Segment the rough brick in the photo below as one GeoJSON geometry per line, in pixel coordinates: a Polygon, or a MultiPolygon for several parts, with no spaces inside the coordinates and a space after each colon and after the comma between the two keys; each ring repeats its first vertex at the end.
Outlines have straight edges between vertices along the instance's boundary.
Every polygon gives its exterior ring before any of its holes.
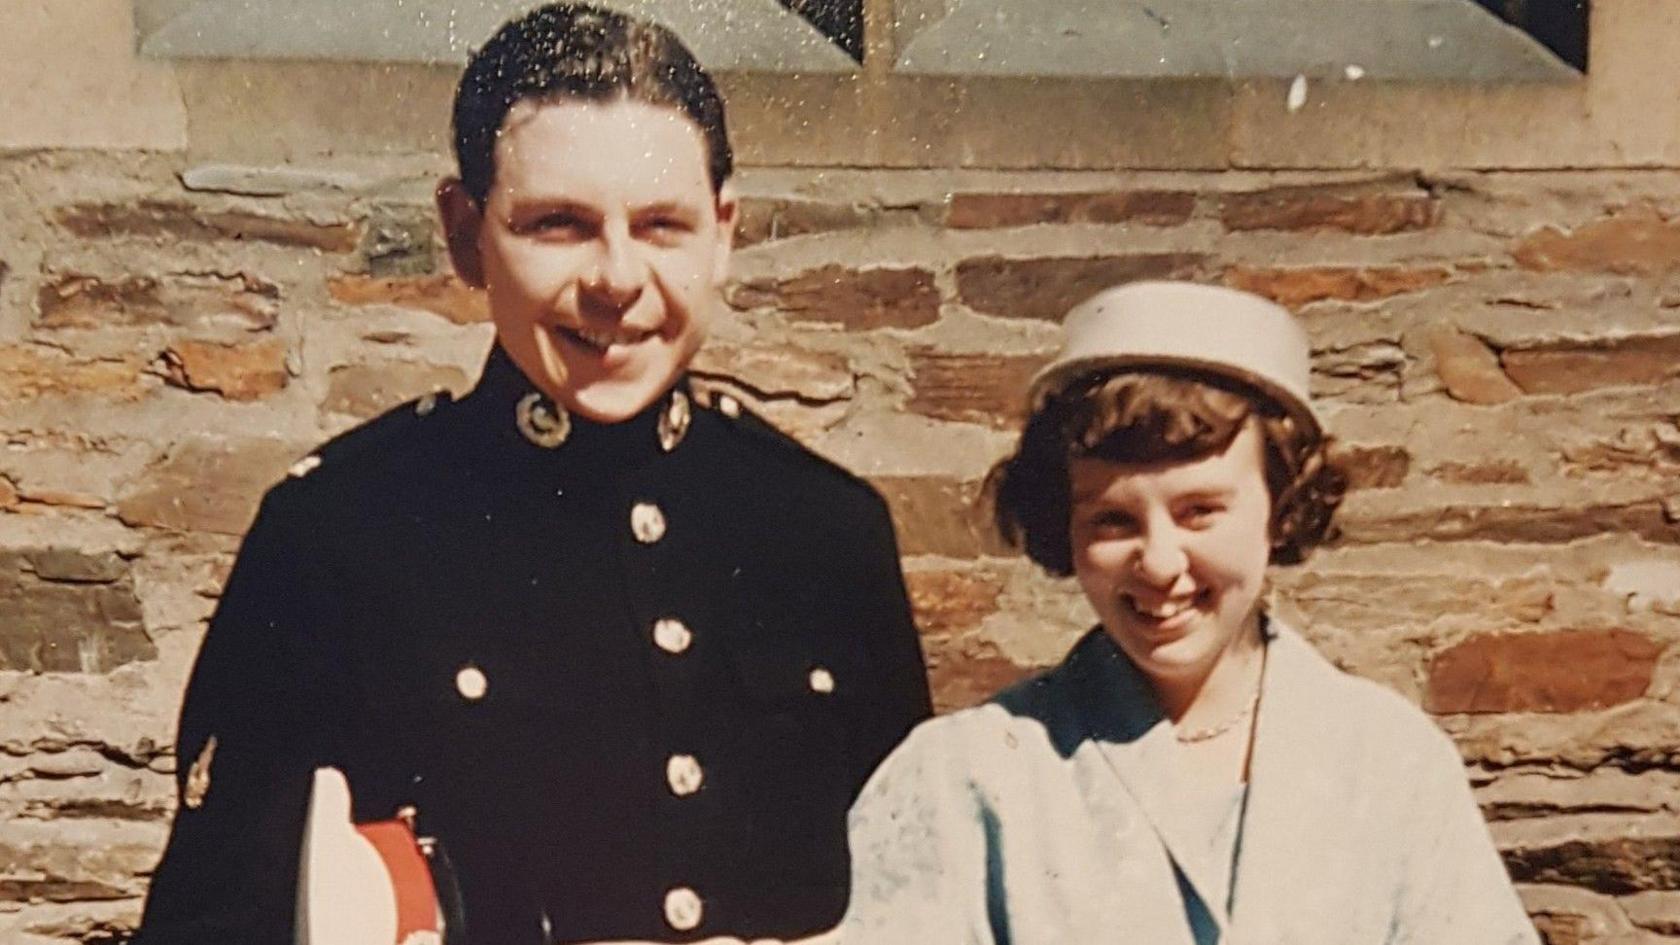
{"type": "Polygon", "coordinates": [[[1098,257],[1060,257],[1017,259],[995,256],[970,259],[959,264],[956,274],[960,300],[976,312],[1010,318],[1022,318],[1059,322],[1069,309],[1107,287],[1141,279],[1192,278],[1200,273],[1207,258],[1203,253],[1155,253],[1098,257]]]}
{"type": "Polygon", "coordinates": [[[909,571],[905,576],[908,593],[918,626],[924,637],[949,637],[977,628],[984,618],[997,611],[1003,587],[1001,578],[993,572],[974,570],[909,571]]]}
{"type": "Polygon", "coordinates": [[[696,376],[713,380],[724,380],[753,392],[765,399],[791,398],[810,405],[850,400],[856,393],[855,377],[849,359],[837,353],[814,351],[786,344],[760,346],[707,345],[694,360],[692,370],[696,376]]]}
{"type": "Polygon", "coordinates": [[[920,268],[886,268],[856,269],[830,264],[789,278],[752,280],[732,286],[727,293],[730,304],[738,309],[773,308],[794,321],[827,323],[858,331],[886,328],[916,328],[931,324],[940,317],[940,297],[931,271],[920,268]]]}
{"type": "Polygon", "coordinates": [[[1662,647],[1648,638],[1625,629],[1490,634],[1473,637],[1437,654],[1430,663],[1426,707],[1433,713],[1545,712],[1562,713],[1604,708],[1637,699],[1648,690],[1662,647]]]}
{"type": "Polygon", "coordinates": [[[933,349],[917,348],[910,351],[912,396],[907,405],[910,411],[939,419],[981,423],[997,427],[1015,427],[1024,421],[1026,410],[1025,392],[1030,379],[1048,360],[1044,356],[943,353],[933,349]]]}
{"type": "Polygon", "coordinates": [[[1405,268],[1401,267],[1359,267],[1337,266],[1278,268],[1235,266],[1225,271],[1224,280],[1227,285],[1263,296],[1293,310],[1318,301],[1370,302],[1439,286],[1450,280],[1452,273],[1444,267],[1405,268]]]}
{"type": "Polygon", "coordinates": [[[894,518],[903,555],[931,554],[957,558],[973,558],[984,555],[1008,555],[1013,553],[996,535],[990,520],[990,511],[979,502],[980,483],[936,476],[896,476],[871,479],[888,503],[894,518]]]}
{"type": "Polygon", "coordinates": [[[1620,903],[1629,920],[1638,927],[1666,936],[1680,936],[1680,891],[1653,891],[1636,894],[1623,899],[1620,903]]]}
{"type": "Polygon", "coordinates": [[[931,691],[936,712],[948,712],[980,704],[1004,688],[1015,683],[1032,672],[1032,668],[1019,666],[1009,660],[989,641],[954,638],[929,640],[925,653],[931,691]]]}
{"type": "Polygon", "coordinates": [[[165,276],[134,275],[108,280],[74,272],[50,276],[37,294],[38,327],[50,329],[156,325],[198,328],[220,327],[241,331],[272,329],[277,319],[280,290],[271,283],[243,274],[231,275],[170,274],[165,276]]]}
{"type": "Polygon", "coordinates": [[[141,606],[126,566],[113,556],[90,556],[63,549],[26,549],[0,554],[0,669],[15,671],[103,673],[126,663],[155,658],[158,652],[144,630],[141,606]]]}
{"type": "Polygon", "coordinates": [[[467,285],[453,275],[442,274],[426,277],[401,277],[379,278],[361,275],[346,275],[329,278],[327,284],[329,294],[334,300],[347,305],[387,305],[425,311],[441,316],[453,324],[462,325],[489,322],[490,314],[485,293],[467,285]]]}
{"type": "Polygon", "coordinates": [[[748,197],[741,201],[735,239],[738,246],[744,247],[779,239],[857,228],[869,224],[876,217],[873,208],[854,204],[842,204],[795,198],[777,199],[748,197]]]}
{"type": "Polygon", "coordinates": [[[1666,219],[1648,208],[1640,207],[1567,231],[1547,226],[1518,242],[1511,252],[1515,261],[1524,268],[1539,271],[1576,271],[1631,275],[1659,275],[1680,269],[1680,222],[1666,219]]]}
{"type": "Polygon", "coordinates": [[[1588,504],[1569,506],[1511,503],[1497,505],[1436,507],[1390,515],[1362,515],[1346,509],[1338,517],[1340,540],[1351,543],[1404,542],[1420,540],[1531,543],[1563,543],[1610,533],[1624,533],[1657,542],[1680,544],[1680,525],[1660,501],[1622,504],[1588,504]]]}
{"type": "Polygon", "coordinates": [[[0,402],[14,403],[52,396],[91,395],[114,401],[132,401],[142,396],[146,389],[143,364],[138,360],[89,360],[77,359],[48,348],[24,345],[0,346],[0,402]]]}
{"type": "Polygon", "coordinates": [[[404,207],[381,207],[369,215],[358,251],[365,272],[375,278],[428,275],[436,270],[437,218],[430,208],[404,207]]]}
{"type": "Polygon", "coordinates": [[[0,842],[0,902],[67,902],[132,898],[143,892],[143,878],[154,864],[158,852],[146,845],[131,842],[115,843],[103,847],[83,848],[47,843],[0,842]]]}
{"type": "Polygon", "coordinates": [[[336,367],[329,373],[329,389],[320,407],[325,411],[366,418],[374,416],[403,402],[442,389],[461,392],[469,387],[467,376],[457,368],[410,362],[385,362],[374,364],[361,364],[336,367]]]}
{"type": "Polygon", "coordinates": [[[227,344],[190,340],[178,341],[162,354],[169,383],[191,391],[212,392],[231,400],[245,401],[258,399],[279,392],[287,385],[286,346],[281,339],[268,339],[248,344],[227,344]]]}
{"type": "Polygon", "coordinates": [[[1474,463],[1454,462],[1444,462],[1428,470],[1428,475],[1446,482],[1469,484],[1526,484],[1532,481],[1527,470],[1515,460],[1492,460],[1474,463]]]}
{"type": "Polygon", "coordinates": [[[1286,187],[1253,192],[1227,194],[1220,201],[1220,218],[1226,229],[1234,231],[1269,230],[1307,231],[1312,230],[1333,230],[1359,235],[1384,235],[1430,228],[1437,220],[1437,205],[1429,196],[1380,194],[1342,195],[1315,187],[1302,188],[1286,187]]]}
{"type": "Polygon", "coordinates": [[[205,438],[180,443],[160,462],[148,470],[142,480],[116,503],[118,519],[131,526],[240,536],[248,528],[262,493],[281,478],[292,463],[307,452],[307,446],[265,439],[234,441],[205,438]]]}
{"type": "Polygon", "coordinates": [[[352,252],[358,244],[357,226],[349,222],[318,223],[313,221],[265,216],[245,211],[200,209],[186,204],[162,201],[142,201],[132,204],[79,204],[61,209],[56,216],[58,223],[71,233],[82,238],[128,237],[206,241],[222,239],[246,240],[339,253],[352,252]]]}
{"type": "Polygon", "coordinates": [[[1368,446],[1348,444],[1339,446],[1333,453],[1333,460],[1347,473],[1349,490],[1394,488],[1400,486],[1409,472],[1412,458],[1409,452],[1401,446],[1368,446]]]}
{"type": "Polygon", "coordinates": [[[1462,402],[1485,405],[1502,403],[1522,395],[1522,390],[1511,379],[1500,365],[1498,355],[1480,339],[1451,325],[1439,324],[1428,327],[1424,336],[1434,360],[1436,372],[1449,396],[1462,402]]]}
{"type": "Polygon", "coordinates": [[[1314,398],[1339,400],[1357,403],[1393,403],[1398,401],[1407,359],[1405,350],[1384,340],[1318,352],[1313,359],[1311,384],[1314,398]]]}
{"type": "Polygon", "coordinates": [[[955,229],[976,229],[1076,223],[1112,224],[1129,222],[1157,226],[1174,226],[1186,222],[1194,211],[1196,199],[1193,193],[1177,191],[1140,190],[1117,192],[1025,193],[1011,194],[961,193],[951,195],[946,214],[946,226],[955,229]]]}
{"type": "Polygon", "coordinates": [[[1611,894],[1621,894],[1657,890],[1680,890],[1680,836],[1644,836],[1590,840],[1571,840],[1534,849],[1509,850],[1504,852],[1505,863],[1514,880],[1519,882],[1571,884],[1611,894]]]}
{"type": "Polygon", "coordinates": [[[1572,394],[1607,387],[1654,385],[1680,377],[1680,334],[1653,337],[1629,338],[1593,345],[1565,345],[1505,350],[1501,356],[1502,367],[1519,388],[1530,394],[1572,394]]]}

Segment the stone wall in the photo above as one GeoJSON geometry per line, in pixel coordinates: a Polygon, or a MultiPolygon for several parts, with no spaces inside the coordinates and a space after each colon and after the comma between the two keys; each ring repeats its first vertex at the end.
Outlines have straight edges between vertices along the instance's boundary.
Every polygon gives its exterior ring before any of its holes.
{"type": "MultiPolygon", "coordinates": [[[[836,120],[799,140],[768,119],[768,79],[743,82],[746,213],[728,313],[697,367],[814,447],[871,478],[892,503],[941,708],[965,705],[1059,656],[1090,618],[1072,586],[1047,580],[997,543],[973,501],[981,474],[1009,444],[1023,382],[1053,346],[1053,319],[1092,289],[1134,277],[1173,276],[1247,287],[1297,310],[1314,336],[1316,389],[1357,481],[1332,546],[1274,578],[1275,605],[1338,663],[1418,700],[1456,737],[1507,862],[1551,945],[1680,942],[1680,479],[1680,101],[1648,90],[1680,57],[1679,14],[1646,0],[1595,3],[1596,77],[1577,90],[1330,89],[1297,116],[1312,133],[1276,134],[1282,87],[1247,86],[1207,112],[1235,126],[1075,153],[1058,133],[1037,136],[1063,162],[1184,168],[1158,171],[911,170],[914,137],[885,144],[881,161],[857,160],[855,125],[836,120]],[[1273,134],[1260,135],[1259,96],[1270,96],[1273,134]]],[[[172,808],[173,726],[181,685],[258,494],[315,443],[391,405],[438,387],[469,388],[490,336],[482,301],[448,276],[428,201],[443,159],[423,148],[374,153],[351,121],[318,127],[310,141],[358,145],[270,160],[203,144],[239,136],[207,121],[234,113],[186,109],[173,67],[126,57],[126,0],[16,4],[27,24],[1,37],[0,78],[8,124],[0,137],[0,942],[107,943],[131,929],[172,808]],[[82,68],[47,68],[45,49],[82,68]]],[[[1023,164],[1037,131],[974,106],[951,133],[976,148],[1007,139],[1005,166],[1023,164]]],[[[1021,87],[998,101],[1061,102],[1078,90],[1021,87]]],[[[1193,114],[1209,94],[1168,89],[1159,97],[1193,114]]],[[[185,68],[189,107],[215,84],[185,68]]],[[[233,85],[247,106],[285,86],[233,85]]]]}

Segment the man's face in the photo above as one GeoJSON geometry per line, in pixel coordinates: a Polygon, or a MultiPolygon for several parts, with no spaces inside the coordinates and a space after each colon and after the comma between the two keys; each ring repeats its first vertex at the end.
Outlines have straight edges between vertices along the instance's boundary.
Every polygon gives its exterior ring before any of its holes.
{"type": "Polygon", "coordinates": [[[1070,534],[1075,574],[1109,636],[1157,686],[1198,688],[1241,635],[1255,633],[1257,608],[1270,555],[1271,498],[1264,478],[1261,434],[1251,421],[1223,452],[1193,461],[1134,465],[1077,457],[1070,464],[1071,511],[1070,534]]]}
{"type": "Polygon", "coordinates": [[[620,422],[638,413],[668,390],[696,353],[718,302],[718,290],[726,276],[736,208],[729,188],[714,196],[707,173],[707,154],[699,128],[678,111],[629,100],[601,103],[563,99],[520,102],[506,116],[495,152],[495,179],[481,213],[455,182],[440,189],[440,202],[456,267],[466,281],[486,288],[498,339],[514,362],[538,388],[575,414],[600,422],[620,422]]]}

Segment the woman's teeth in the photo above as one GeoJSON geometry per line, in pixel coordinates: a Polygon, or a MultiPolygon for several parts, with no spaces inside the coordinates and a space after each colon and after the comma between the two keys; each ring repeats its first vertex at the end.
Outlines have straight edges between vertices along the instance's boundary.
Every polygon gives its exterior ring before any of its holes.
{"type": "Polygon", "coordinates": [[[1153,606],[1146,607],[1133,599],[1128,602],[1135,611],[1147,617],[1158,620],[1166,620],[1171,619],[1191,609],[1195,600],[1171,601],[1162,602],[1153,606]]]}

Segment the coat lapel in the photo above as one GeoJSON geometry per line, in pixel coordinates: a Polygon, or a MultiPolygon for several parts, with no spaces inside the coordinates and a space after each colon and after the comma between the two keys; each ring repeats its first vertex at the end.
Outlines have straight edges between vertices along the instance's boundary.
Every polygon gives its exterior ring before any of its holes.
{"type": "Polygon", "coordinates": [[[1222,885],[1214,881],[1219,864],[1208,862],[1204,820],[1194,813],[1216,804],[1229,793],[1186,783],[1179,757],[1179,747],[1169,720],[1164,716],[1147,680],[1100,629],[1092,631],[1078,646],[1073,664],[1074,691],[1081,720],[1118,780],[1135,801],[1177,867],[1182,872],[1224,934],[1224,905],[1214,892],[1222,885]]]}

